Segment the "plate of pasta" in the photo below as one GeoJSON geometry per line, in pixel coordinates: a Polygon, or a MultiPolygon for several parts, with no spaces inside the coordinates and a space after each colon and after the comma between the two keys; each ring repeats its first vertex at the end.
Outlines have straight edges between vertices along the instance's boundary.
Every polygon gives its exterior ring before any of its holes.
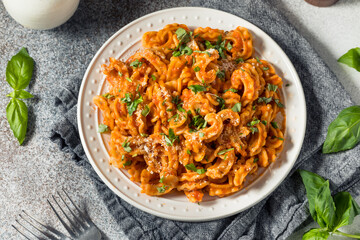
{"type": "Polygon", "coordinates": [[[82,82],[78,102],[78,122],[80,137],[88,159],[97,173],[110,189],[127,202],[144,211],[165,218],[184,221],[206,221],[226,217],[248,209],[269,195],[285,178],[297,159],[304,138],[306,123],[306,105],[300,80],[290,60],[277,44],[259,28],[239,17],[217,10],[202,8],[173,8],[149,14],[125,26],[111,37],[99,50],[89,65],[82,82]]]}

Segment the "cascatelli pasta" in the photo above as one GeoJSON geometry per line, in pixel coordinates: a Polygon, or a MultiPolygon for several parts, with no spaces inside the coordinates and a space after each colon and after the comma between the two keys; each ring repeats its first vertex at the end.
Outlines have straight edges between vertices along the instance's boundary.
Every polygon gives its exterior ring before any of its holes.
{"type": "Polygon", "coordinates": [[[256,173],[259,167],[266,168],[273,162],[282,150],[284,141],[285,115],[280,93],[282,81],[271,64],[254,56],[253,40],[250,32],[245,28],[239,27],[229,32],[217,29],[199,27],[192,31],[185,25],[179,24],[169,24],[159,31],[147,32],[143,35],[142,42],[143,47],[125,62],[110,57],[110,64],[101,66],[109,85],[108,94],[94,97],[93,101],[102,112],[103,122],[99,128],[101,132],[111,132],[110,149],[110,164],[117,168],[127,169],[132,181],[140,182],[143,194],[160,196],[175,190],[184,192],[191,202],[201,202],[206,191],[209,195],[222,197],[240,191],[247,176],[256,173]]]}

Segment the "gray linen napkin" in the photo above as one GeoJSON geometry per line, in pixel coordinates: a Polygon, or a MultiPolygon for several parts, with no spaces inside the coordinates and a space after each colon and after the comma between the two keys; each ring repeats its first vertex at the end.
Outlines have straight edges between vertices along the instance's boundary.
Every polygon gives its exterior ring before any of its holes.
{"type": "MultiPolygon", "coordinates": [[[[130,239],[283,239],[287,237],[309,218],[305,191],[298,173],[294,171],[300,167],[317,173],[330,180],[333,193],[340,191],[348,191],[355,197],[360,194],[360,145],[352,150],[342,153],[326,155],[321,154],[321,148],[325,138],[328,125],[336,117],[340,110],[353,104],[350,98],[329,68],[325,64],[308,43],[282,15],[278,10],[271,6],[270,1],[253,0],[235,1],[219,1],[215,0],[201,1],[193,1],[179,0],[175,3],[159,0],[144,3],[140,1],[121,2],[121,6],[112,1],[92,1],[90,5],[82,3],[72,22],[77,25],[91,18],[85,28],[92,28],[96,30],[105,31],[109,24],[96,22],[91,15],[93,9],[108,17],[108,21],[118,24],[119,28],[130,21],[147,13],[166,8],[180,6],[201,6],[215,8],[237,15],[251,22],[259,27],[272,37],[282,48],[293,63],[300,77],[305,92],[307,107],[307,128],[304,143],[299,157],[292,171],[285,181],[266,199],[249,209],[234,216],[215,221],[200,223],[190,223],[168,220],[153,216],[135,208],[116,196],[99,178],[87,160],[79,139],[76,121],[76,104],[81,76],[76,79],[71,79],[56,96],[55,105],[63,112],[63,117],[54,125],[51,136],[51,140],[57,143],[63,151],[71,152],[74,160],[80,165],[87,169],[110,212],[130,239]],[[114,9],[121,12],[121,16],[114,14],[114,9]]],[[[90,44],[100,45],[96,38],[92,38],[90,44]]]]}

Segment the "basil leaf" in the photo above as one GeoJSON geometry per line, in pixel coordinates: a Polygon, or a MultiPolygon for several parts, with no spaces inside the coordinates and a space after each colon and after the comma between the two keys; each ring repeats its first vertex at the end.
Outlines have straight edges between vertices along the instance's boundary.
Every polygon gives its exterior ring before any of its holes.
{"type": "Polygon", "coordinates": [[[271,122],[272,127],[276,129],[278,129],[279,128],[277,123],[275,122],[271,122]]]}
{"type": "Polygon", "coordinates": [[[219,106],[221,110],[225,108],[225,100],[222,98],[218,96],[217,96],[216,100],[219,104],[219,106]]]}
{"type": "Polygon", "coordinates": [[[157,79],[155,75],[151,75],[152,79],[155,80],[157,79]]]}
{"type": "Polygon", "coordinates": [[[130,66],[134,68],[136,68],[141,67],[143,63],[141,62],[137,59],[136,60],[130,63],[130,66]]]}
{"type": "Polygon", "coordinates": [[[284,106],[280,101],[279,99],[274,99],[274,100],[278,107],[283,108],[284,108],[284,106]]]}
{"type": "Polygon", "coordinates": [[[105,93],[107,94],[103,94],[102,97],[109,99],[113,98],[114,97],[116,96],[109,94],[111,93],[105,93]]]}
{"type": "Polygon", "coordinates": [[[303,183],[304,183],[308,200],[310,213],[314,220],[316,220],[316,214],[317,216],[315,209],[315,199],[317,196],[320,188],[325,182],[325,180],[320,176],[314,173],[304,170],[299,170],[299,172],[302,178],[303,183]]]}
{"type": "Polygon", "coordinates": [[[131,152],[132,150],[131,146],[130,148],[130,144],[131,143],[127,142],[127,138],[124,143],[122,145],[123,149],[127,152],[131,152]]]}
{"type": "Polygon", "coordinates": [[[9,123],[14,135],[18,140],[20,145],[22,144],[25,138],[26,133],[27,129],[28,115],[28,109],[25,103],[21,100],[16,98],[12,98],[7,106],[6,111],[6,115],[9,123]]]}
{"type": "Polygon", "coordinates": [[[238,64],[239,63],[244,63],[244,60],[241,58],[239,58],[234,61],[238,64]]]}
{"type": "Polygon", "coordinates": [[[99,124],[98,128],[98,132],[101,133],[103,133],[109,131],[109,129],[107,125],[103,124],[99,124]]]}
{"type": "Polygon", "coordinates": [[[347,225],[351,225],[354,219],[354,217],[360,214],[360,208],[357,203],[353,200],[352,196],[347,192],[339,192],[334,196],[334,200],[336,209],[336,219],[334,225],[334,226],[329,230],[334,231],[343,226],[347,225]]]}
{"type": "Polygon", "coordinates": [[[215,47],[215,46],[211,44],[207,39],[205,42],[206,49],[210,49],[215,47]]]}
{"type": "Polygon", "coordinates": [[[191,85],[187,87],[194,92],[196,94],[199,92],[208,90],[206,89],[207,88],[201,85],[191,85]]]}
{"type": "Polygon", "coordinates": [[[33,98],[34,96],[28,92],[24,90],[20,89],[22,90],[15,90],[9,94],[7,95],[6,96],[14,98],[18,98],[23,99],[33,98]]]}
{"type": "Polygon", "coordinates": [[[193,164],[195,163],[192,163],[190,164],[185,165],[185,168],[192,171],[196,172],[200,175],[205,173],[206,171],[207,170],[202,168],[202,169],[195,168],[197,167],[193,164]]]}
{"type": "Polygon", "coordinates": [[[254,118],[254,119],[246,125],[251,126],[253,126],[261,122],[259,121],[261,120],[254,118]]]}
{"type": "Polygon", "coordinates": [[[360,106],[351,106],[341,111],[337,118],[329,125],[326,139],[323,146],[322,153],[328,153],[337,152],[347,150],[353,148],[360,140],[360,106]]]}
{"type": "Polygon", "coordinates": [[[236,112],[240,112],[241,110],[241,103],[236,103],[232,108],[233,111],[236,112]]]}
{"type": "Polygon", "coordinates": [[[196,130],[200,130],[201,128],[205,128],[207,124],[207,120],[206,122],[203,117],[201,115],[198,115],[194,116],[191,120],[190,125],[189,123],[189,128],[195,128],[196,130]]]}
{"type": "Polygon", "coordinates": [[[29,55],[25,48],[22,48],[17,54],[13,56],[9,62],[8,62],[6,70],[6,80],[13,89],[18,90],[26,88],[28,86],[33,74],[34,62],[32,58],[29,55]]]}
{"type": "Polygon", "coordinates": [[[128,166],[132,164],[132,162],[133,161],[129,160],[127,161],[122,165],[124,166],[128,166]]]}
{"type": "Polygon", "coordinates": [[[258,99],[258,103],[260,103],[264,102],[266,104],[270,103],[272,101],[272,97],[267,98],[265,97],[259,97],[258,99]]]}
{"type": "Polygon", "coordinates": [[[221,70],[222,71],[218,70],[216,73],[216,76],[220,79],[224,79],[225,77],[225,71],[221,70]]]}
{"type": "Polygon", "coordinates": [[[234,93],[238,92],[238,90],[232,88],[224,90],[224,93],[228,91],[234,92],[234,93]]]}
{"type": "Polygon", "coordinates": [[[275,85],[268,83],[267,88],[270,92],[271,91],[275,92],[278,88],[278,87],[279,86],[275,85]]]}
{"type": "Polygon", "coordinates": [[[158,192],[160,193],[164,193],[169,187],[164,185],[161,187],[157,187],[158,192]]]}
{"type": "Polygon", "coordinates": [[[161,178],[160,178],[159,182],[162,183],[163,183],[164,179],[164,177],[163,177],[161,178]]]}
{"type": "Polygon", "coordinates": [[[331,194],[329,186],[329,182],[328,180],[320,186],[317,196],[316,195],[315,200],[316,222],[322,227],[326,227],[328,228],[332,226],[333,226],[335,219],[335,205],[333,200],[331,194]]]}
{"type": "Polygon", "coordinates": [[[350,49],[349,51],[338,59],[338,62],[348,65],[348,66],[353,68],[360,72],[360,48],[358,47],[356,48],[350,49]]]}
{"type": "Polygon", "coordinates": [[[258,129],[257,127],[250,127],[250,129],[252,133],[253,134],[260,131],[258,129]]]}
{"type": "Polygon", "coordinates": [[[197,65],[194,69],[195,72],[199,72],[200,71],[200,67],[198,66],[197,65]]]}
{"type": "Polygon", "coordinates": [[[328,239],[329,235],[329,233],[326,229],[322,229],[318,228],[316,229],[311,229],[305,233],[302,237],[302,240],[324,240],[328,239]]]}
{"type": "Polygon", "coordinates": [[[231,43],[229,41],[227,45],[227,50],[230,51],[233,47],[231,43]]]}
{"type": "Polygon", "coordinates": [[[178,28],[176,32],[174,33],[176,34],[179,41],[179,45],[183,44],[181,43],[186,43],[190,41],[190,36],[185,29],[181,28],[178,28]]]}

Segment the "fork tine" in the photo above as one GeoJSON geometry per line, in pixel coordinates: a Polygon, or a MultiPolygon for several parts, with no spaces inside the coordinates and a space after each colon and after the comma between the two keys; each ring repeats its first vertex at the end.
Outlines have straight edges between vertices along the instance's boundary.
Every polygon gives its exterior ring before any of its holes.
{"type": "Polygon", "coordinates": [[[23,213],[24,213],[31,219],[48,230],[54,234],[58,237],[62,237],[63,238],[68,237],[59,231],[52,227],[47,226],[42,223],[35,218],[33,217],[23,210],[22,209],[23,213]]]}
{"type": "Polygon", "coordinates": [[[65,194],[72,204],[77,210],[80,214],[83,219],[87,221],[86,222],[90,225],[94,225],[94,224],[88,216],[77,207],[77,206],[66,192],[64,189],[62,189],[65,194]]]}
{"type": "Polygon", "coordinates": [[[24,237],[29,240],[32,240],[29,238],[17,228],[13,225],[11,225],[14,229],[24,237]]]}
{"type": "Polygon", "coordinates": [[[59,220],[69,233],[71,236],[71,237],[75,238],[76,237],[74,233],[70,228],[62,219],[57,212],[49,200],[47,198],[47,201],[54,212],[59,220]]]}
{"type": "Polygon", "coordinates": [[[57,192],[58,195],[64,204],[70,212],[74,218],[77,223],[84,229],[86,229],[86,226],[82,223],[84,222],[80,220],[74,213],[70,208],[63,198],[60,194],[61,193],[57,192]]]}
{"type": "Polygon", "coordinates": [[[20,213],[19,216],[21,218],[37,230],[44,235],[50,239],[52,240],[56,239],[55,240],[57,239],[52,235],[48,233],[41,230],[28,220],[24,218],[20,213]]]}
{"type": "Polygon", "coordinates": [[[28,228],[26,227],[17,220],[15,220],[17,223],[25,229],[32,235],[36,238],[40,240],[41,239],[43,239],[39,237],[35,234],[28,228]]]}
{"type": "Polygon", "coordinates": [[[70,226],[73,230],[73,231],[77,233],[81,233],[80,228],[79,230],[77,226],[65,212],[58,202],[54,196],[53,194],[52,197],[55,202],[60,209],[63,214],[65,215],[66,219],[70,222],[70,226]]]}

